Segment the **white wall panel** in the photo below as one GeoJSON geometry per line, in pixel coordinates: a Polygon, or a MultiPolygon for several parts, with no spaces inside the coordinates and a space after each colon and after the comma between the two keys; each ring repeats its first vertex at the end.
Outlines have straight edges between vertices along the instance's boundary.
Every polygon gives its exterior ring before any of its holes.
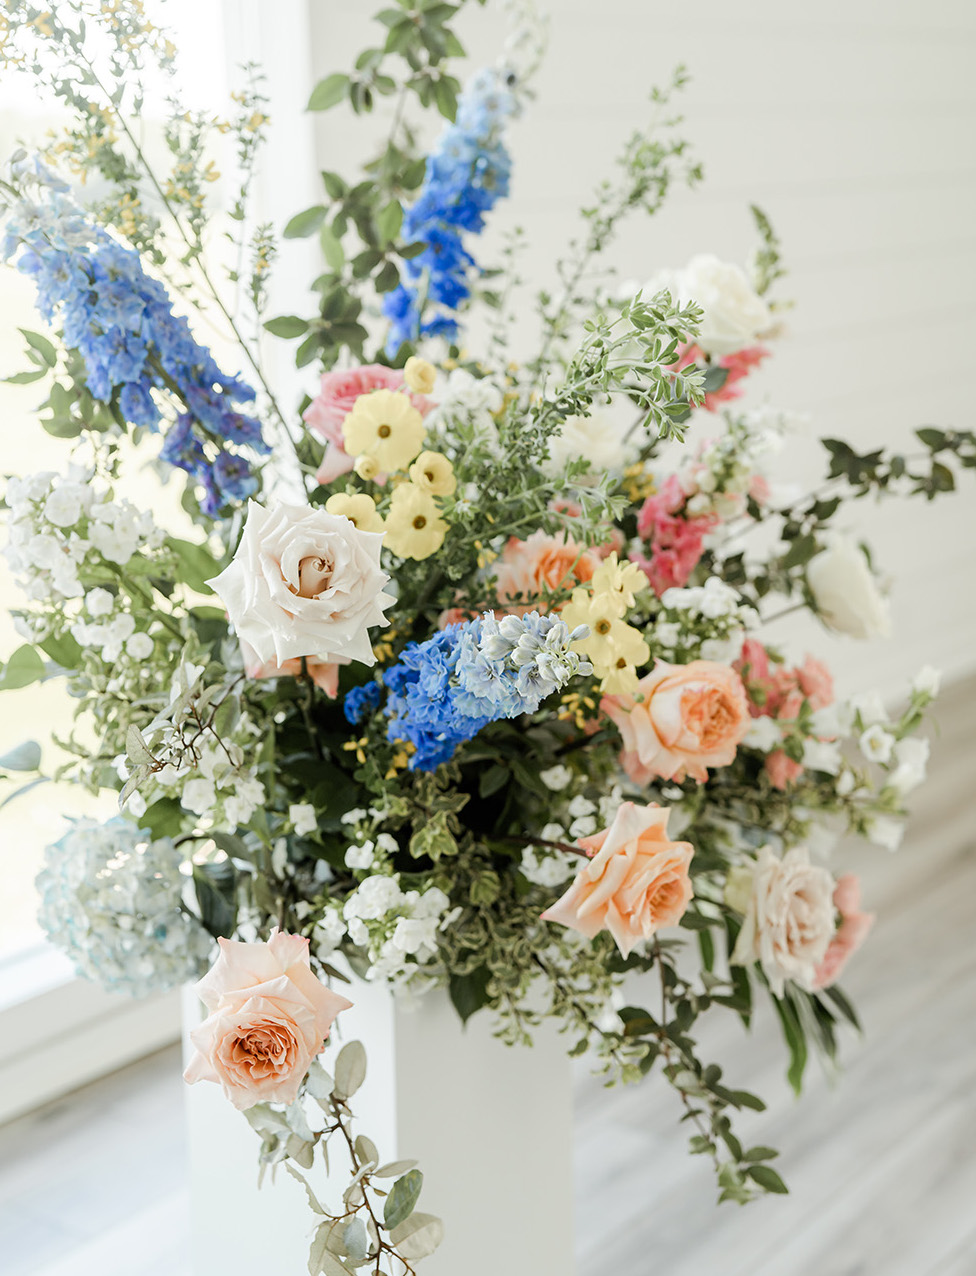
{"type": "MultiPolygon", "coordinates": [[[[483,263],[496,256],[504,230],[521,224],[533,245],[524,271],[538,287],[553,283],[553,256],[579,231],[576,211],[598,179],[611,174],[613,157],[628,131],[647,117],[647,89],[683,62],[693,77],[683,97],[687,131],[706,168],[706,183],[695,192],[679,191],[658,218],[630,221],[609,258],[623,277],[643,278],[700,250],[742,261],[754,245],[748,203],[764,206],[781,236],[790,273],[776,295],[794,301],[774,360],[753,379],[751,398],[811,413],[809,437],[792,441],[784,468],[802,482],[816,482],[820,434],[848,436],[854,445],[909,444],[913,427],[927,423],[973,426],[971,367],[976,338],[976,6],[968,0],[941,0],[921,8],[911,0],[786,6],[773,0],[701,0],[693,6],[649,0],[550,0],[551,48],[538,80],[538,99],[510,133],[515,163],[512,198],[496,210],[476,253],[483,263]]],[[[976,665],[976,486],[971,475],[962,493],[932,505],[860,502],[847,513],[848,528],[875,539],[880,565],[893,579],[894,637],[866,646],[831,638],[810,623],[795,629],[797,645],[829,653],[845,686],[870,680],[891,691],[925,661],[957,673],[976,665]]],[[[313,10],[313,56],[318,74],[341,68],[370,37],[369,6],[324,0],[313,10]]],[[[382,120],[354,121],[337,111],[318,120],[319,161],[323,167],[348,167],[382,120]]],[[[463,14],[460,31],[475,64],[493,59],[503,43],[503,8],[492,0],[463,14]]],[[[524,316],[516,334],[524,348],[534,338],[531,316],[524,316]]]]}

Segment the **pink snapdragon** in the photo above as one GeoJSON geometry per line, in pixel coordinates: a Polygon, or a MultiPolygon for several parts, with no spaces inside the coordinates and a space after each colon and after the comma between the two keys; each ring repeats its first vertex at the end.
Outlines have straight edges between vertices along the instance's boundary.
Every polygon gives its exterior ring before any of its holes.
{"type": "Polygon", "coordinates": [[[849,959],[862,945],[875,920],[874,915],[860,910],[861,895],[859,879],[855,874],[846,874],[837,879],[833,895],[833,902],[841,918],[840,924],[831,940],[823,959],[816,969],[813,980],[813,989],[827,988],[836,982],[849,959]]]}
{"type": "MultiPolygon", "coordinates": [[[[834,700],[833,679],[826,665],[810,655],[806,656],[802,665],[792,668],[771,661],[768,652],[758,640],[749,637],[744,644],[741,657],[734,666],[741,674],[748,694],[750,715],[754,718],[763,716],[786,722],[796,722],[806,701],[814,712],[828,707],[834,700]]],[[[783,790],[803,774],[804,767],[781,750],[775,750],[766,757],[765,768],[774,787],[783,790]]]]}
{"type": "MultiPolygon", "coordinates": [[[[710,361],[712,365],[725,369],[727,373],[726,380],[721,388],[705,395],[703,406],[706,410],[714,412],[722,404],[740,397],[743,391],[740,383],[769,356],[770,351],[762,345],[752,345],[710,361]]],[[[710,363],[703,351],[694,343],[679,348],[678,358],[674,366],[680,370],[694,364],[703,367],[710,363]]]]}
{"type": "Polygon", "coordinates": [[[644,571],[652,587],[659,596],[669,588],[684,586],[700,560],[704,549],[704,536],[717,525],[717,518],[712,514],[689,517],[681,513],[686,499],[677,475],[670,475],[659,491],[646,499],[638,515],[638,534],[650,546],[648,555],[634,554],[630,556],[644,571]]]}

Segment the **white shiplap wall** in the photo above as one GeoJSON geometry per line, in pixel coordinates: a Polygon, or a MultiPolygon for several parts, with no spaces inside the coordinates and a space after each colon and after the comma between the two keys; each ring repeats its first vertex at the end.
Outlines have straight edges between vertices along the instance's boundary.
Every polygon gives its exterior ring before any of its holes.
{"type": "MultiPolygon", "coordinates": [[[[913,427],[927,423],[972,425],[969,366],[976,337],[976,6],[969,0],[940,0],[921,9],[911,0],[819,4],[813,11],[763,0],[701,0],[693,6],[644,0],[550,0],[551,38],[534,105],[512,130],[513,197],[498,209],[477,253],[488,262],[504,228],[521,224],[534,247],[524,265],[533,284],[551,284],[553,258],[577,228],[576,211],[597,179],[610,174],[614,154],[630,129],[646,117],[646,91],[681,61],[694,77],[684,96],[687,131],[706,167],[706,183],[694,193],[678,192],[658,218],[630,221],[611,256],[622,277],[648,278],[659,266],[680,264],[697,250],[743,261],[754,244],[748,203],[764,206],[781,236],[790,272],[777,294],[796,302],[774,360],[754,379],[752,396],[812,415],[807,434],[791,441],[782,475],[813,483],[818,475],[818,435],[844,435],[855,445],[908,444],[913,427]]],[[[834,639],[808,624],[776,635],[828,653],[846,687],[870,681],[890,691],[924,661],[958,673],[976,663],[976,491],[971,480],[962,493],[928,508],[918,501],[852,508],[847,525],[875,540],[880,566],[893,577],[893,638],[867,646],[834,639]]],[[[352,53],[370,39],[369,6],[322,0],[313,6],[312,55],[317,75],[346,66],[352,53]]],[[[334,112],[318,121],[321,166],[345,169],[378,125],[334,112]]],[[[462,15],[461,32],[474,64],[494,59],[503,41],[502,7],[491,1],[462,15]]],[[[517,337],[529,342],[533,328],[526,318],[517,337]]]]}

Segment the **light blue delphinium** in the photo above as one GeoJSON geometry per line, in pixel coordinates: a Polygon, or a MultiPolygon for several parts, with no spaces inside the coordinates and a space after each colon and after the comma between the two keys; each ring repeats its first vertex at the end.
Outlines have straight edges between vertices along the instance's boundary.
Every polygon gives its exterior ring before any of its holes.
{"type": "Polygon", "coordinates": [[[153,840],[128,819],[118,817],[103,823],[90,819],[78,819],[60,840],[48,847],[36,884],[41,898],[38,921],[50,940],[70,957],[81,974],[110,990],[141,996],[174,988],[201,975],[212,955],[213,941],[199,921],[182,907],[185,879],[181,872],[182,855],[170,839],[153,840]]]}
{"type": "Polygon", "coordinates": [[[524,616],[508,615],[497,621],[491,612],[469,622],[448,627],[425,642],[408,644],[398,663],[383,675],[390,693],[386,709],[389,716],[388,739],[413,743],[415,750],[410,762],[411,769],[432,770],[452,757],[458,745],[473,738],[491,722],[535,712],[544,698],[565,686],[574,676],[592,673],[592,666],[571,647],[587,633],[585,625],[571,631],[559,617],[531,612],[524,616]]]}
{"type": "Polygon", "coordinates": [[[258,420],[239,411],[239,405],[254,401],[255,391],[242,380],[222,372],[209,351],[195,341],[186,318],[176,315],[165,286],[145,272],[140,255],[93,222],[71,198],[66,185],[39,162],[28,168],[22,161],[14,175],[22,195],[6,211],[2,254],[35,283],[37,309],[49,323],[60,325],[67,349],[77,350],[84,362],[87,388],[95,399],[112,406],[131,424],[158,428],[164,418],[156,395],[174,396],[184,408],[165,438],[160,458],[190,474],[204,489],[202,508],[211,517],[230,502],[242,501],[258,489],[249,458],[236,450],[243,447],[258,456],[270,453],[258,420]]]}

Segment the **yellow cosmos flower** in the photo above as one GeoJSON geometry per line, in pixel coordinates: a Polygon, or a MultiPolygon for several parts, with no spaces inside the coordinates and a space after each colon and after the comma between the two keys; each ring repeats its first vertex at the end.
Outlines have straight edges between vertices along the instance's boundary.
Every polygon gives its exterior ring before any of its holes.
{"type": "Polygon", "coordinates": [[[361,532],[382,532],[384,528],[383,518],[378,514],[373,498],[365,494],[337,493],[328,499],[325,506],[328,513],[347,517],[361,532]]]}
{"type": "Polygon", "coordinates": [[[648,587],[648,577],[638,565],[627,560],[619,564],[616,552],[612,552],[593,573],[590,584],[594,595],[607,594],[617,599],[621,605],[620,616],[624,615],[627,609],[633,606],[636,594],[648,587]]]}
{"type": "Polygon", "coordinates": [[[436,496],[448,496],[453,494],[457,485],[451,461],[442,454],[430,451],[423,451],[410,468],[409,473],[410,480],[418,486],[436,496]]]}
{"type": "Polygon", "coordinates": [[[364,453],[357,458],[354,464],[354,472],[361,478],[366,481],[371,481],[375,479],[380,472],[380,466],[374,457],[364,453]]]}
{"type": "Polygon", "coordinates": [[[416,356],[412,356],[408,359],[404,368],[404,379],[407,386],[411,391],[421,394],[428,394],[433,390],[436,377],[436,371],[433,365],[427,361],[416,356]]]}
{"type": "Polygon", "coordinates": [[[604,593],[591,595],[584,586],[574,590],[570,600],[559,614],[571,630],[585,624],[589,630],[588,636],[575,644],[592,662],[597,673],[603,677],[615,669],[622,670],[627,666],[637,667],[650,659],[650,649],[636,628],[627,624],[621,617],[623,607],[620,596],[604,593]]]}
{"type": "Polygon", "coordinates": [[[386,520],[386,544],[398,557],[422,560],[439,550],[449,526],[440,516],[434,496],[412,482],[403,482],[392,492],[390,508],[386,520]]]}
{"type": "Polygon", "coordinates": [[[367,455],[374,459],[381,470],[389,472],[404,469],[419,453],[423,444],[425,429],[421,415],[413,406],[408,396],[400,392],[379,389],[358,397],[352,409],[343,420],[342,428],[345,450],[352,456],[367,455]]]}

